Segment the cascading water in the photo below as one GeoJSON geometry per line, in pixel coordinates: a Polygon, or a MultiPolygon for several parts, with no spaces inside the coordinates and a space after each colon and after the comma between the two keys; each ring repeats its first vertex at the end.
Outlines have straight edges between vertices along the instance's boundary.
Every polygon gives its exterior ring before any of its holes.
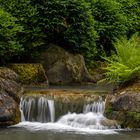
{"type": "Polygon", "coordinates": [[[21,114],[21,121],[25,121],[38,122],[54,122],[55,120],[55,112],[54,101],[52,100],[48,100],[47,98],[43,97],[24,97],[26,98],[21,98],[20,106],[21,114]]]}
{"type": "Polygon", "coordinates": [[[83,113],[87,113],[90,112],[103,114],[105,109],[105,102],[101,100],[103,99],[101,97],[100,100],[98,102],[94,102],[90,104],[84,105],[84,108],[83,113]]]}
{"type": "Polygon", "coordinates": [[[31,125],[31,129],[33,129],[33,128],[37,130],[43,129],[53,129],[58,127],[59,131],[61,129],[63,129],[63,132],[66,129],[71,129],[69,130],[75,131],[75,129],[80,131],[83,130],[88,130],[89,133],[89,130],[106,130],[111,128],[115,129],[119,126],[117,124],[105,118],[103,114],[105,109],[105,102],[100,97],[98,101],[93,101],[95,102],[84,104],[83,102],[83,112],[79,113],[74,112],[70,113],[68,109],[68,113],[63,115],[60,117],[55,119],[55,113],[57,113],[57,110],[55,110],[56,106],[58,110],[58,108],[57,103],[53,100],[48,99],[46,96],[26,96],[22,98],[21,99],[20,107],[21,113],[21,121],[23,122],[22,127],[28,125],[26,124],[31,125]]]}
{"type": "Polygon", "coordinates": [[[78,114],[74,113],[68,113],[68,114],[61,117],[58,121],[60,123],[72,126],[73,127],[85,128],[98,129],[104,129],[108,128],[107,126],[103,126],[100,122],[106,119],[103,115],[105,108],[105,102],[101,100],[103,99],[101,97],[100,100],[98,102],[94,102],[90,104],[84,105],[83,109],[83,113],[78,114]]]}

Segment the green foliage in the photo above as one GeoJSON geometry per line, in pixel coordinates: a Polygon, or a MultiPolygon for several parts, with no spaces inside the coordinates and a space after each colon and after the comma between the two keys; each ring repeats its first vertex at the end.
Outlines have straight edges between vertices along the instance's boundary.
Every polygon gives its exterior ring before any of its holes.
{"type": "Polygon", "coordinates": [[[140,31],[140,15],[139,17],[140,13],[140,1],[138,0],[115,0],[121,4],[121,5],[120,7],[122,11],[123,11],[127,18],[127,26],[129,29],[127,33],[128,37],[129,36],[138,31],[140,31]]]}
{"type": "Polygon", "coordinates": [[[95,43],[97,36],[96,32],[94,29],[94,20],[92,16],[89,3],[88,3],[83,0],[68,0],[70,1],[62,0],[42,0],[38,1],[34,0],[6,0],[2,2],[4,7],[14,16],[18,18],[19,22],[24,26],[24,33],[23,33],[21,38],[20,39],[23,43],[25,47],[25,52],[27,55],[34,51],[34,47],[39,47],[39,50],[41,50],[43,46],[44,46],[49,43],[55,43],[73,52],[78,52],[83,54],[87,57],[90,57],[94,55],[96,49],[95,48],[96,44],[95,43]]]}
{"type": "Polygon", "coordinates": [[[113,108],[111,104],[110,104],[108,105],[107,106],[105,111],[106,115],[108,113],[112,113],[113,112],[113,108]]]}
{"type": "Polygon", "coordinates": [[[43,44],[41,38],[42,40],[42,36],[43,36],[39,27],[38,26],[37,20],[38,20],[37,12],[36,8],[31,5],[31,0],[5,0],[1,2],[1,6],[5,8],[5,10],[9,12],[13,16],[17,18],[18,23],[24,27],[24,29],[21,34],[18,35],[18,39],[23,46],[24,48],[24,52],[22,53],[23,57],[24,57],[28,59],[27,55],[28,56],[32,56],[34,54],[33,51],[34,49],[42,44],[43,44]]]}
{"type": "Polygon", "coordinates": [[[139,124],[140,120],[140,113],[138,112],[128,112],[124,114],[126,115],[126,120],[122,122],[122,125],[126,127],[133,128],[139,128],[140,126],[140,122],[139,124]]]}
{"type": "Polygon", "coordinates": [[[117,83],[124,83],[130,81],[135,78],[138,78],[140,75],[140,42],[139,44],[140,39],[137,34],[134,34],[128,41],[127,38],[122,38],[121,40],[117,40],[117,42],[115,44],[116,54],[115,54],[108,58],[105,57],[106,62],[107,60],[108,66],[104,69],[106,69],[106,74],[105,72],[106,78],[106,79],[110,81],[110,82],[117,83]]]}
{"type": "Polygon", "coordinates": [[[139,0],[0,0],[0,7],[4,8],[4,10],[10,13],[14,17],[16,17],[16,23],[20,24],[24,29],[22,32],[14,37],[17,41],[16,40],[16,44],[22,44],[24,48],[24,52],[22,55],[25,62],[25,57],[29,62],[29,57],[35,56],[39,54],[42,49],[46,48],[47,44],[52,43],[61,46],[66,49],[74,53],[81,53],[85,58],[87,63],[90,64],[92,60],[96,58],[96,60],[105,54],[109,54],[110,56],[112,50],[114,49],[113,44],[116,38],[119,39],[124,36],[130,37],[134,33],[140,31],[140,15],[139,17],[140,9],[140,5],[139,0]]]}
{"type": "Polygon", "coordinates": [[[62,0],[45,0],[47,1],[42,0],[38,2],[34,1],[34,3],[36,3],[40,18],[39,23],[40,21],[40,25],[45,30],[47,34],[48,40],[61,46],[73,52],[79,52],[83,54],[87,57],[87,51],[90,55],[94,55],[95,45],[95,41],[97,37],[96,33],[94,29],[94,20],[91,14],[91,11],[88,3],[83,0],[68,0],[70,1],[62,0]]]}
{"type": "Polygon", "coordinates": [[[22,27],[17,23],[16,24],[17,19],[11,16],[12,15],[6,12],[2,9],[0,7],[0,63],[4,63],[5,61],[9,59],[14,55],[18,54],[21,50],[22,52],[22,47],[17,40],[17,34],[22,31],[22,27]]]}
{"type": "Polygon", "coordinates": [[[103,48],[108,54],[113,49],[113,45],[112,42],[114,42],[116,38],[120,38],[122,35],[126,35],[128,29],[126,25],[127,23],[127,18],[125,14],[123,12],[121,8],[121,4],[120,3],[115,1],[116,0],[92,0],[91,3],[92,14],[95,20],[95,29],[97,32],[99,36],[99,39],[97,43],[98,47],[99,48],[103,48]]]}

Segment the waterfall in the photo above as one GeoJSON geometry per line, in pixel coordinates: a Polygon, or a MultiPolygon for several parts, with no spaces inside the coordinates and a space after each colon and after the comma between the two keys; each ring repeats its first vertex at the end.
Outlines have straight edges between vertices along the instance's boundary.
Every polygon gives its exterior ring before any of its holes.
{"type": "MultiPolygon", "coordinates": [[[[21,114],[21,121],[42,122],[54,122],[55,120],[55,107],[54,100],[51,100],[44,96],[26,96],[21,98],[20,106],[21,114]]],[[[103,102],[101,97],[99,101],[84,105],[84,102],[83,105],[83,112],[80,113],[88,113],[90,112],[95,113],[99,113],[103,114],[105,107],[105,105],[104,100],[103,102]]],[[[68,109],[67,113],[69,111],[68,109]]]]}
{"type": "Polygon", "coordinates": [[[25,121],[38,122],[54,122],[55,120],[55,112],[54,101],[52,100],[48,100],[47,98],[43,97],[23,97],[25,98],[21,98],[20,106],[21,114],[21,121],[25,121]]]}
{"type": "Polygon", "coordinates": [[[101,97],[100,100],[96,102],[89,104],[84,105],[83,113],[93,112],[94,113],[99,113],[103,114],[105,109],[105,102],[101,100],[103,99],[101,97]]]}
{"type": "Polygon", "coordinates": [[[51,122],[54,122],[55,120],[55,114],[54,101],[52,100],[48,100],[48,105],[50,110],[50,114],[51,122]]]}
{"type": "MultiPolygon", "coordinates": [[[[63,125],[68,126],[74,128],[82,128],[95,129],[99,129],[118,128],[118,126],[116,122],[105,118],[103,114],[105,109],[105,102],[100,97],[98,101],[94,101],[91,103],[83,103],[83,112],[79,113],[73,112],[69,112],[70,108],[68,108],[67,113],[66,113],[62,115],[61,113],[61,117],[57,118],[54,116],[58,114],[56,113],[60,113],[58,109],[58,104],[53,100],[46,97],[48,96],[26,96],[22,98],[21,99],[20,105],[21,115],[21,121],[24,122],[28,121],[29,122],[40,122],[45,124],[48,122],[55,122],[54,124],[60,125],[61,126],[63,125]],[[55,105],[56,107],[57,110],[55,110],[55,105]],[[57,120],[56,122],[54,121],[57,120]]],[[[60,106],[61,108],[61,104],[59,104],[60,106]]]]}
{"type": "Polygon", "coordinates": [[[101,120],[102,121],[106,119],[103,115],[105,108],[105,103],[102,99],[101,96],[99,100],[100,101],[96,101],[92,103],[86,104],[84,105],[83,109],[83,113],[78,114],[74,113],[69,113],[61,117],[58,121],[60,123],[68,125],[74,127],[83,128],[100,129],[104,129],[108,128],[108,127],[101,124],[101,120]]]}

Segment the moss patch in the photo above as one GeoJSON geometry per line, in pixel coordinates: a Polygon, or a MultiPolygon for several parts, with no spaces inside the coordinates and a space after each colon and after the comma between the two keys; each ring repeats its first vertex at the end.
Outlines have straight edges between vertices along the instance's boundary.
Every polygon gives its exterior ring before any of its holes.
{"type": "Polygon", "coordinates": [[[22,84],[39,84],[45,82],[47,83],[47,78],[45,74],[45,71],[42,65],[40,64],[12,64],[8,66],[13,70],[19,75],[19,79],[22,84]]]}
{"type": "Polygon", "coordinates": [[[126,116],[127,116],[127,118],[125,122],[124,120],[124,124],[131,128],[140,128],[140,113],[134,112],[128,112],[126,116]]]}
{"type": "Polygon", "coordinates": [[[106,113],[112,113],[113,112],[113,108],[111,104],[110,104],[106,107],[105,112],[106,113]]]}
{"type": "Polygon", "coordinates": [[[107,118],[117,120],[119,122],[120,122],[121,127],[124,128],[128,128],[126,127],[131,128],[140,128],[140,113],[136,112],[130,112],[126,111],[128,112],[120,111],[113,111],[109,112],[105,112],[105,113],[107,117],[107,118]]]}
{"type": "Polygon", "coordinates": [[[12,121],[11,125],[13,125],[19,123],[21,120],[21,115],[18,104],[17,107],[15,111],[15,117],[14,115],[12,121]]]}

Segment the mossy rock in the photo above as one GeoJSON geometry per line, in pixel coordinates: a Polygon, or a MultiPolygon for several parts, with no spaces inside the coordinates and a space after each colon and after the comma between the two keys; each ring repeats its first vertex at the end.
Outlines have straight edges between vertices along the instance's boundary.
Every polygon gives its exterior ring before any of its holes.
{"type": "Polygon", "coordinates": [[[132,112],[126,111],[128,112],[118,111],[112,111],[109,113],[110,112],[106,112],[106,116],[110,119],[114,119],[118,121],[120,124],[122,128],[140,128],[140,113],[136,112],[132,112]]]}
{"type": "Polygon", "coordinates": [[[126,119],[127,118],[125,122],[123,123],[130,128],[140,128],[140,113],[134,112],[129,112],[128,111],[127,115],[126,119]]]}
{"type": "Polygon", "coordinates": [[[139,90],[132,90],[126,91],[124,90],[119,93],[109,94],[106,99],[106,105],[105,114],[107,118],[112,119],[119,121],[121,126],[124,128],[140,128],[140,94],[139,90]]]}
{"type": "Polygon", "coordinates": [[[13,70],[19,75],[19,79],[22,84],[28,85],[28,84],[32,85],[36,85],[44,83],[44,84],[48,84],[47,76],[46,75],[43,67],[42,64],[38,64],[34,63],[36,64],[10,64],[9,67],[13,70]]]}

